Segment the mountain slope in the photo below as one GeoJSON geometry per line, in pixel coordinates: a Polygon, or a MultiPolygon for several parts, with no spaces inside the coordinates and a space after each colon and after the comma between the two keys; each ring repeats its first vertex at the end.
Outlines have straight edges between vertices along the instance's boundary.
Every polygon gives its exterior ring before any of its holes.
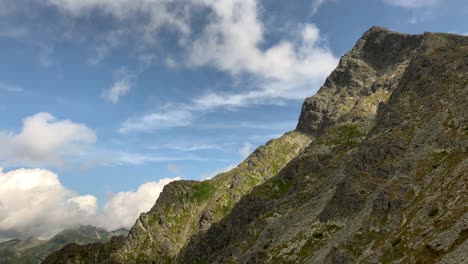
{"type": "Polygon", "coordinates": [[[120,245],[99,244],[96,248],[67,247],[49,256],[44,263],[314,263],[434,263],[462,263],[467,260],[468,190],[468,162],[467,158],[468,136],[468,37],[430,33],[419,35],[400,34],[374,26],[363,35],[352,50],[345,55],[317,94],[305,100],[296,130],[260,148],[235,169],[204,182],[182,181],[168,184],[150,212],[140,216],[127,239],[120,245]]]}
{"type": "Polygon", "coordinates": [[[445,34],[404,35],[375,27],[366,32],[353,49],[344,57],[316,96],[306,99],[298,128],[314,135],[316,139],[296,158],[291,161],[278,175],[256,188],[239,202],[227,217],[190,241],[177,258],[178,263],[390,263],[462,263],[468,260],[468,185],[468,99],[468,37],[445,34]],[[377,109],[362,115],[361,109],[377,109]]]}
{"type": "MultiPolygon", "coordinates": [[[[249,157],[235,168],[226,173],[222,173],[211,179],[200,182],[192,181],[178,181],[168,184],[160,195],[155,205],[149,212],[141,214],[122,245],[111,254],[108,261],[112,263],[164,263],[171,262],[188,240],[193,236],[208,229],[212,223],[216,222],[229,213],[235,203],[255,186],[274,176],[292,159],[298,155],[311,140],[309,135],[299,132],[290,132],[277,139],[271,141],[255,150],[249,157]]],[[[66,258],[71,263],[102,263],[102,258],[95,262],[95,254],[83,254],[89,250],[84,247],[74,247],[72,251],[70,248],[57,252],[43,263],[65,263],[66,258]],[[82,256],[77,260],[76,255],[82,256]],[[55,261],[61,258],[61,262],[55,261]]],[[[94,249],[103,252],[106,245],[96,245],[94,249]]]]}
{"type": "Polygon", "coordinates": [[[81,226],[65,230],[59,233],[48,240],[40,240],[32,238],[27,240],[18,240],[18,239],[0,243],[0,263],[9,264],[27,264],[40,263],[47,256],[53,252],[59,250],[67,244],[72,243],[83,245],[100,241],[101,242],[105,242],[109,241],[111,237],[118,236],[125,236],[128,234],[128,230],[120,229],[115,231],[109,232],[103,229],[90,226],[81,226]]]}
{"type": "Polygon", "coordinates": [[[249,192],[253,187],[273,176],[303,149],[311,140],[303,133],[291,132],[278,139],[274,140],[259,148],[249,157],[237,167],[229,172],[218,175],[212,179],[201,182],[189,181],[180,181],[171,183],[166,187],[153,208],[147,214],[142,214],[133,227],[122,249],[115,254],[116,258],[124,263],[142,263],[156,259],[161,262],[170,261],[191,236],[207,229],[213,222],[217,222],[229,212],[234,204],[245,194],[249,192]]]}

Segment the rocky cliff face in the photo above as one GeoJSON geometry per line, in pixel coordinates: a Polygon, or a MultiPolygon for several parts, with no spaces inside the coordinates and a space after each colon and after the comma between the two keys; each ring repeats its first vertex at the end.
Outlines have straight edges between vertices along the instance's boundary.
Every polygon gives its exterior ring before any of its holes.
{"type": "MultiPolygon", "coordinates": [[[[297,129],[259,149],[236,169],[206,182],[176,182],[167,187],[151,211],[141,216],[122,246],[110,255],[109,263],[357,263],[435,263],[462,263],[468,259],[468,187],[468,113],[468,38],[454,35],[427,33],[420,35],[405,35],[374,27],[364,34],[351,51],[341,58],[339,65],[316,95],[305,100],[297,129]]],[[[61,251],[54,254],[55,262],[48,258],[45,263],[97,263],[84,261],[70,262],[72,253],[61,251]]]]}
{"type": "Polygon", "coordinates": [[[179,255],[176,262],[225,263],[410,263],[462,263],[468,259],[468,210],[468,157],[467,153],[468,141],[468,37],[443,34],[402,35],[379,28],[371,28],[358,42],[351,52],[344,56],[336,70],[332,73],[318,94],[305,100],[298,129],[315,135],[316,139],[296,158],[291,161],[278,175],[257,187],[235,206],[230,215],[204,233],[192,239],[179,255]]]}
{"type": "Polygon", "coordinates": [[[180,181],[172,183],[166,186],[156,204],[148,213],[142,214],[133,227],[122,248],[113,255],[113,260],[124,263],[163,263],[170,262],[178,253],[180,249],[192,236],[205,231],[213,224],[229,213],[235,203],[255,186],[274,176],[293,158],[299,154],[311,140],[307,135],[297,132],[290,132],[278,139],[272,141],[254,151],[254,153],[238,166],[231,171],[218,175],[212,179],[201,182],[189,181],[180,181]]]}

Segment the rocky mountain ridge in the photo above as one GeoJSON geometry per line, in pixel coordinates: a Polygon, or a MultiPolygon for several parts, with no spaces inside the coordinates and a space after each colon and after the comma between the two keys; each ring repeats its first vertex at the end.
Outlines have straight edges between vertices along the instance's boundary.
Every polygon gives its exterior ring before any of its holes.
{"type": "Polygon", "coordinates": [[[0,243],[0,264],[30,264],[39,263],[45,259],[51,253],[59,250],[67,244],[74,243],[81,245],[98,242],[108,242],[112,237],[121,236],[127,236],[129,231],[125,229],[120,229],[108,232],[104,229],[91,226],[86,226],[82,225],[77,227],[64,230],[47,240],[42,240],[34,238],[23,240],[16,239],[0,243]]]}
{"type": "Polygon", "coordinates": [[[98,261],[96,256],[106,245],[88,254],[84,247],[66,248],[49,256],[43,263],[436,263],[462,263],[468,260],[468,158],[468,44],[468,37],[439,33],[426,33],[419,35],[399,34],[380,27],[373,27],[365,33],[352,50],[342,57],[337,68],[333,71],[317,94],[305,100],[297,129],[257,150],[234,170],[203,182],[175,182],[165,188],[153,209],[139,218],[127,239],[98,261]]]}

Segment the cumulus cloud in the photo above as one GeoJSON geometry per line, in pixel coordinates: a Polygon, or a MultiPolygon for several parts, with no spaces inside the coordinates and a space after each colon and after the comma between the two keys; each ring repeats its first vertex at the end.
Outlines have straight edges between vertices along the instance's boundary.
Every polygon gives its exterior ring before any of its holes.
{"type": "Polygon", "coordinates": [[[105,204],[102,210],[98,209],[96,197],[89,195],[80,196],[63,186],[60,182],[57,174],[47,170],[39,169],[21,169],[4,172],[0,168],[0,239],[38,237],[48,238],[61,230],[81,224],[90,224],[103,227],[109,230],[117,229],[122,227],[129,228],[133,225],[140,213],[148,211],[153,205],[166,184],[181,178],[164,179],[154,182],[149,182],[142,185],[134,192],[120,192],[111,197],[105,204]]]}
{"type": "Polygon", "coordinates": [[[385,3],[395,6],[397,6],[405,8],[421,8],[426,7],[433,6],[439,3],[441,1],[439,0],[384,0],[385,3]]]}
{"type": "Polygon", "coordinates": [[[129,228],[134,224],[136,219],[141,212],[149,211],[161,193],[165,185],[175,180],[180,180],[180,178],[167,178],[159,180],[158,182],[150,182],[142,185],[134,192],[120,192],[113,196],[105,205],[100,218],[102,222],[101,225],[110,230],[112,230],[123,227],[129,228]]]}
{"type": "Polygon", "coordinates": [[[97,208],[96,199],[92,196],[78,196],[71,191],[63,187],[59,181],[57,175],[47,170],[35,169],[22,169],[11,171],[4,173],[0,168],[0,238],[26,238],[31,236],[38,237],[48,237],[60,231],[65,228],[75,225],[89,222],[95,213],[97,208]]]}
{"type": "MultiPolygon", "coordinates": [[[[266,49],[259,48],[265,40],[265,28],[259,17],[258,4],[256,0],[244,0],[242,1],[205,1],[215,14],[203,31],[194,41],[190,49],[190,62],[195,65],[210,65],[235,75],[242,73],[252,74],[265,80],[286,81],[305,77],[309,80],[320,79],[324,78],[336,65],[337,60],[332,53],[322,44],[318,28],[312,24],[303,25],[297,33],[297,41],[282,40],[266,49]]],[[[277,88],[269,85],[264,90],[277,88]]]]}
{"type": "Polygon", "coordinates": [[[69,120],[56,120],[50,113],[38,113],[38,114],[28,117],[23,120],[23,126],[21,130],[18,134],[4,132],[0,132],[0,144],[2,147],[0,150],[0,160],[7,164],[43,164],[62,165],[64,161],[62,158],[79,154],[83,147],[92,144],[96,142],[96,135],[92,130],[83,124],[73,122],[69,120]]]}

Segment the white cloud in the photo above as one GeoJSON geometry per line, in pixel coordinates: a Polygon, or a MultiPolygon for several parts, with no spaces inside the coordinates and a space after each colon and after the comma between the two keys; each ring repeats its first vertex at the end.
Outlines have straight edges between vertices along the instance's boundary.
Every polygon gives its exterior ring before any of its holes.
{"type": "Polygon", "coordinates": [[[397,6],[405,8],[420,8],[433,6],[439,3],[441,1],[439,0],[384,0],[385,3],[395,6],[397,6]]]}
{"type": "MultiPolygon", "coordinates": [[[[71,39],[89,40],[95,51],[96,55],[89,59],[89,63],[98,63],[113,49],[131,40],[136,44],[137,54],[146,54],[158,46],[158,37],[160,32],[173,33],[176,40],[175,50],[183,55],[175,57],[169,53],[161,58],[168,67],[213,67],[237,78],[243,75],[243,79],[252,81],[242,85],[246,88],[223,93],[211,92],[195,98],[191,103],[183,107],[176,106],[177,110],[157,112],[133,118],[122,125],[121,131],[142,131],[168,127],[189,125],[192,120],[191,114],[221,108],[243,107],[255,104],[278,104],[291,99],[298,100],[314,93],[339,61],[327,47],[317,27],[313,24],[301,24],[292,26],[289,36],[269,44],[268,32],[263,22],[259,0],[191,0],[183,1],[161,0],[157,1],[149,0],[46,0],[37,5],[55,8],[70,23],[64,23],[50,39],[61,39],[65,36],[71,39]],[[97,14],[104,15],[113,21],[88,38],[78,34],[81,18],[91,19],[97,14]],[[185,111],[182,121],[167,122],[166,116],[179,115],[185,111]],[[191,29],[196,24],[197,30],[191,29]]],[[[135,73],[133,78],[117,78],[114,84],[102,93],[103,98],[115,103],[132,88],[132,80],[140,74],[135,73]]],[[[326,1],[314,0],[310,3],[315,10],[326,1]]],[[[93,31],[86,28],[83,32],[93,31]]],[[[43,50],[47,55],[47,47],[43,50]]],[[[48,64],[46,59],[44,65],[48,64]]]]}
{"type": "MultiPolygon", "coordinates": [[[[98,63],[114,48],[130,41],[136,43],[137,54],[145,54],[158,48],[158,37],[160,32],[171,33],[176,40],[174,49],[183,55],[175,57],[169,52],[161,58],[168,67],[211,67],[247,81],[242,89],[225,92],[209,92],[195,98],[187,105],[176,104],[174,110],[165,109],[129,119],[121,125],[120,132],[144,131],[162,128],[184,126],[191,124],[195,116],[214,109],[242,107],[258,104],[280,104],[287,100],[301,100],[305,97],[313,94],[336,65],[338,60],[328,48],[318,28],[313,24],[305,24],[291,25],[290,35],[272,42],[262,20],[260,0],[192,0],[182,1],[162,0],[158,1],[148,0],[47,0],[37,4],[54,8],[69,22],[53,30],[61,31],[49,39],[60,39],[66,36],[72,39],[78,39],[95,46],[95,56],[89,59],[89,63],[98,63]],[[82,22],[81,18],[92,19],[96,14],[105,16],[113,20],[91,37],[78,36],[78,32],[94,32],[88,29],[77,30],[82,22]],[[167,120],[173,116],[182,117],[177,120],[167,120]]],[[[103,98],[115,103],[132,89],[132,80],[140,74],[135,73],[133,78],[117,78],[114,84],[102,93],[103,98]]],[[[314,0],[310,3],[315,10],[326,1],[314,0]]]]}
{"type": "Polygon", "coordinates": [[[47,170],[35,169],[19,169],[5,173],[0,169],[0,238],[15,238],[13,237],[26,238],[31,236],[38,237],[47,237],[52,235],[63,229],[74,225],[91,221],[97,207],[96,200],[93,196],[78,196],[71,191],[63,187],[59,181],[57,175],[47,170]]]}
{"type": "Polygon", "coordinates": [[[132,87],[132,84],[135,77],[135,75],[129,73],[126,69],[127,68],[122,68],[116,73],[117,79],[112,86],[108,89],[103,91],[101,95],[105,99],[115,104],[119,102],[120,98],[128,93],[132,87]]]}
{"type": "Polygon", "coordinates": [[[140,213],[149,211],[159,196],[162,191],[164,186],[169,183],[176,180],[180,180],[180,178],[168,178],[162,179],[157,182],[149,182],[142,185],[134,192],[120,192],[113,196],[104,206],[101,216],[101,225],[110,230],[112,230],[123,227],[128,228],[132,226],[140,213]]]}
{"type": "Polygon", "coordinates": [[[131,86],[128,80],[124,79],[115,82],[109,89],[104,91],[102,94],[103,98],[104,98],[111,102],[115,104],[119,101],[120,97],[126,94],[130,91],[131,87],[131,86]]]}
{"type": "Polygon", "coordinates": [[[140,117],[134,117],[129,119],[122,123],[119,132],[122,133],[149,131],[166,128],[175,127],[181,127],[189,125],[192,123],[193,116],[192,116],[191,112],[185,109],[176,109],[172,110],[164,110],[160,112],[151,113],[140,117]]]}
{"type": "Polygon", "coordinates": [[[65,157],[79,154],[83,147],[90,145],[96,142],[96,136],[93,131],[83,124],[75,123],[69,120],[56,120],[50,113],[38,113],[38,114],[28,117],[23,120],[23,126],[19,134],[0,132],[0,144],[2,147],[0,150],[0,160],[7,164],[43,164],[62,165],[65,157]]]}
{"type": "Polygon", "coordinates": [[[200,36],[195,40],[190,48],[190,62],[194,65],[211,65],[232,74],[248,73],[267,80],[289,81],[306,75],[309,80],[318,78],[322,80],[336,65],[337,60],[329,50],[321,44],[321,40],[318,28],[312,24],[303,25],[297,35],[297,41],[282,40],[264,50],[259,47],[265,40],[265,28],[259,17],[258,4],[256,0],[226,1],[205,1],[205,4],[213,10],[214,15],[200,36]]]}
{"type": "Polygon", "coordinates": [[[248,143],[245,143],[239,150],[240,155],[241,153],[241,157],[245,159],[246,158],[251,154],[254,148],[254,146],[250,143],[246,142],[248,143]]]}
{"type": "Polygon", "coordinates": [[[317,13],[319,9],[327,0],[314,0],[312,3],[312,13],[315,14],[317,13]]]}
{"type": "MultiPolygon", "coordinates": [[[[180,143],[180,141],[178,142],[172,142],[164,145],[163,147],[166,148],[175,150],[179,151],[188,152],[203,150],[224,150],[224,146],[223,145],[215,144],[203,144],[205,143],[198,144],[194,144],[180,143]]],[[[158,146],[154,148],[160,148],[160,146],[158,146]]]]}
{"type": "Polygon", "coordinates": [[[120,38],[124,38],[131,34],[136,34],[140,35],[144,45],[154,44],[157,33],[162,30],[172,30],[186,36],[190,31],[188,24],[187,10],[183,4],[175,2],[171,0],[160,0],[156,1],[150,0],[121,0],[117,1],[111,0],[48,0],[43,2],[54,7],[67,15],[75,18],[89,16],[91,13],[96,12],[113,17],[116,25],[120,28],[116,31],[111,31],[111,34],[103,41],[103,49],[109,49],[116,46],[117,43],[112,38],[116,36],[120,38]],[[118,32],[117,35],[112,32],[118,32]]]}
{"type": "Polygon", "coordinates": [[[265,28],[259,17],[259,3],[255,0],[219,1],[206,0],[202,1],[193,1],[193,3],[207,7],[212,13],[202,31],[186,46],[188,53],[188,64],[193,67],[210,66],[228,73],[235,77],[245,75],[254,81],[246,85],[247,89],[221,93],[215,92],[210,92],[195,98],[188,104],[172,104],[174,110],[166,109],[128,120],[122,124],[120,131],[125,132],[154,130],[162,128],[186,126],[191,125],[196,116],[215,109],[245,107],[254,104],[282,104],[286,100],[300,100],[314,93],[323,82],[326,77],[336,65],[338,60],[326,46],[317,27],[312,24],[301,25],[293,38],[289,40],[282,40],[266,48],[262,48],[266,40],[265,28]]]}
{"type": "Polygon", "coordinates": [[[162,179],[156,182],[150,182],[143,184],[134,192],[120,192],[111,197],[105,204],[102,211],[98,210],[97,201],[95,197],[91,195],[80,196],[63,186],[60,182],[57,175],[51,171],[39,169],[22,169],[14,170],[4,173],[0,168],[0,239],[39,237],[47,238],[64,229],[80,224],[91,224],[111,230],[123,227],[130,228],[141,212],[145,212],[151,209],[163,188],[168,183],[175,180],[180,180],[180,178],[162,179]]]}
{"type": "MultiPolygon", "coordinates": [[[[177,161],[188,160],[195,161],[193,160],[199,161],[206,160],[206,159],[193,155],[188,155],[184,156],[180,155],[174,156],[162,156],[155,154],[151,154],[130,153],[122,152],[115,155],[115,156],[108,165],[121,165],[125,164],[128,165],[139,165],[152,162],[158,162],[177,161]]],[[[210,161],[214,161],[212,158],[210,161]]]]}
{"type": "Polygon", "coordinates": [[[198,127],[205,129],[246,129],[267,130],[275,130],[288,131],[295,128],[298,122],[276,122],[272,123],[262,122],[240,122],[236,123],[215,123],[203,124],[198,127]]]}
{"type": "Polygon", "coordinates": [[[4,83],[0,83],[0,91],[13,92],[17,93],[18,92],[22,92],[25,90],[22,88],[17,86],[4,83]]]}

